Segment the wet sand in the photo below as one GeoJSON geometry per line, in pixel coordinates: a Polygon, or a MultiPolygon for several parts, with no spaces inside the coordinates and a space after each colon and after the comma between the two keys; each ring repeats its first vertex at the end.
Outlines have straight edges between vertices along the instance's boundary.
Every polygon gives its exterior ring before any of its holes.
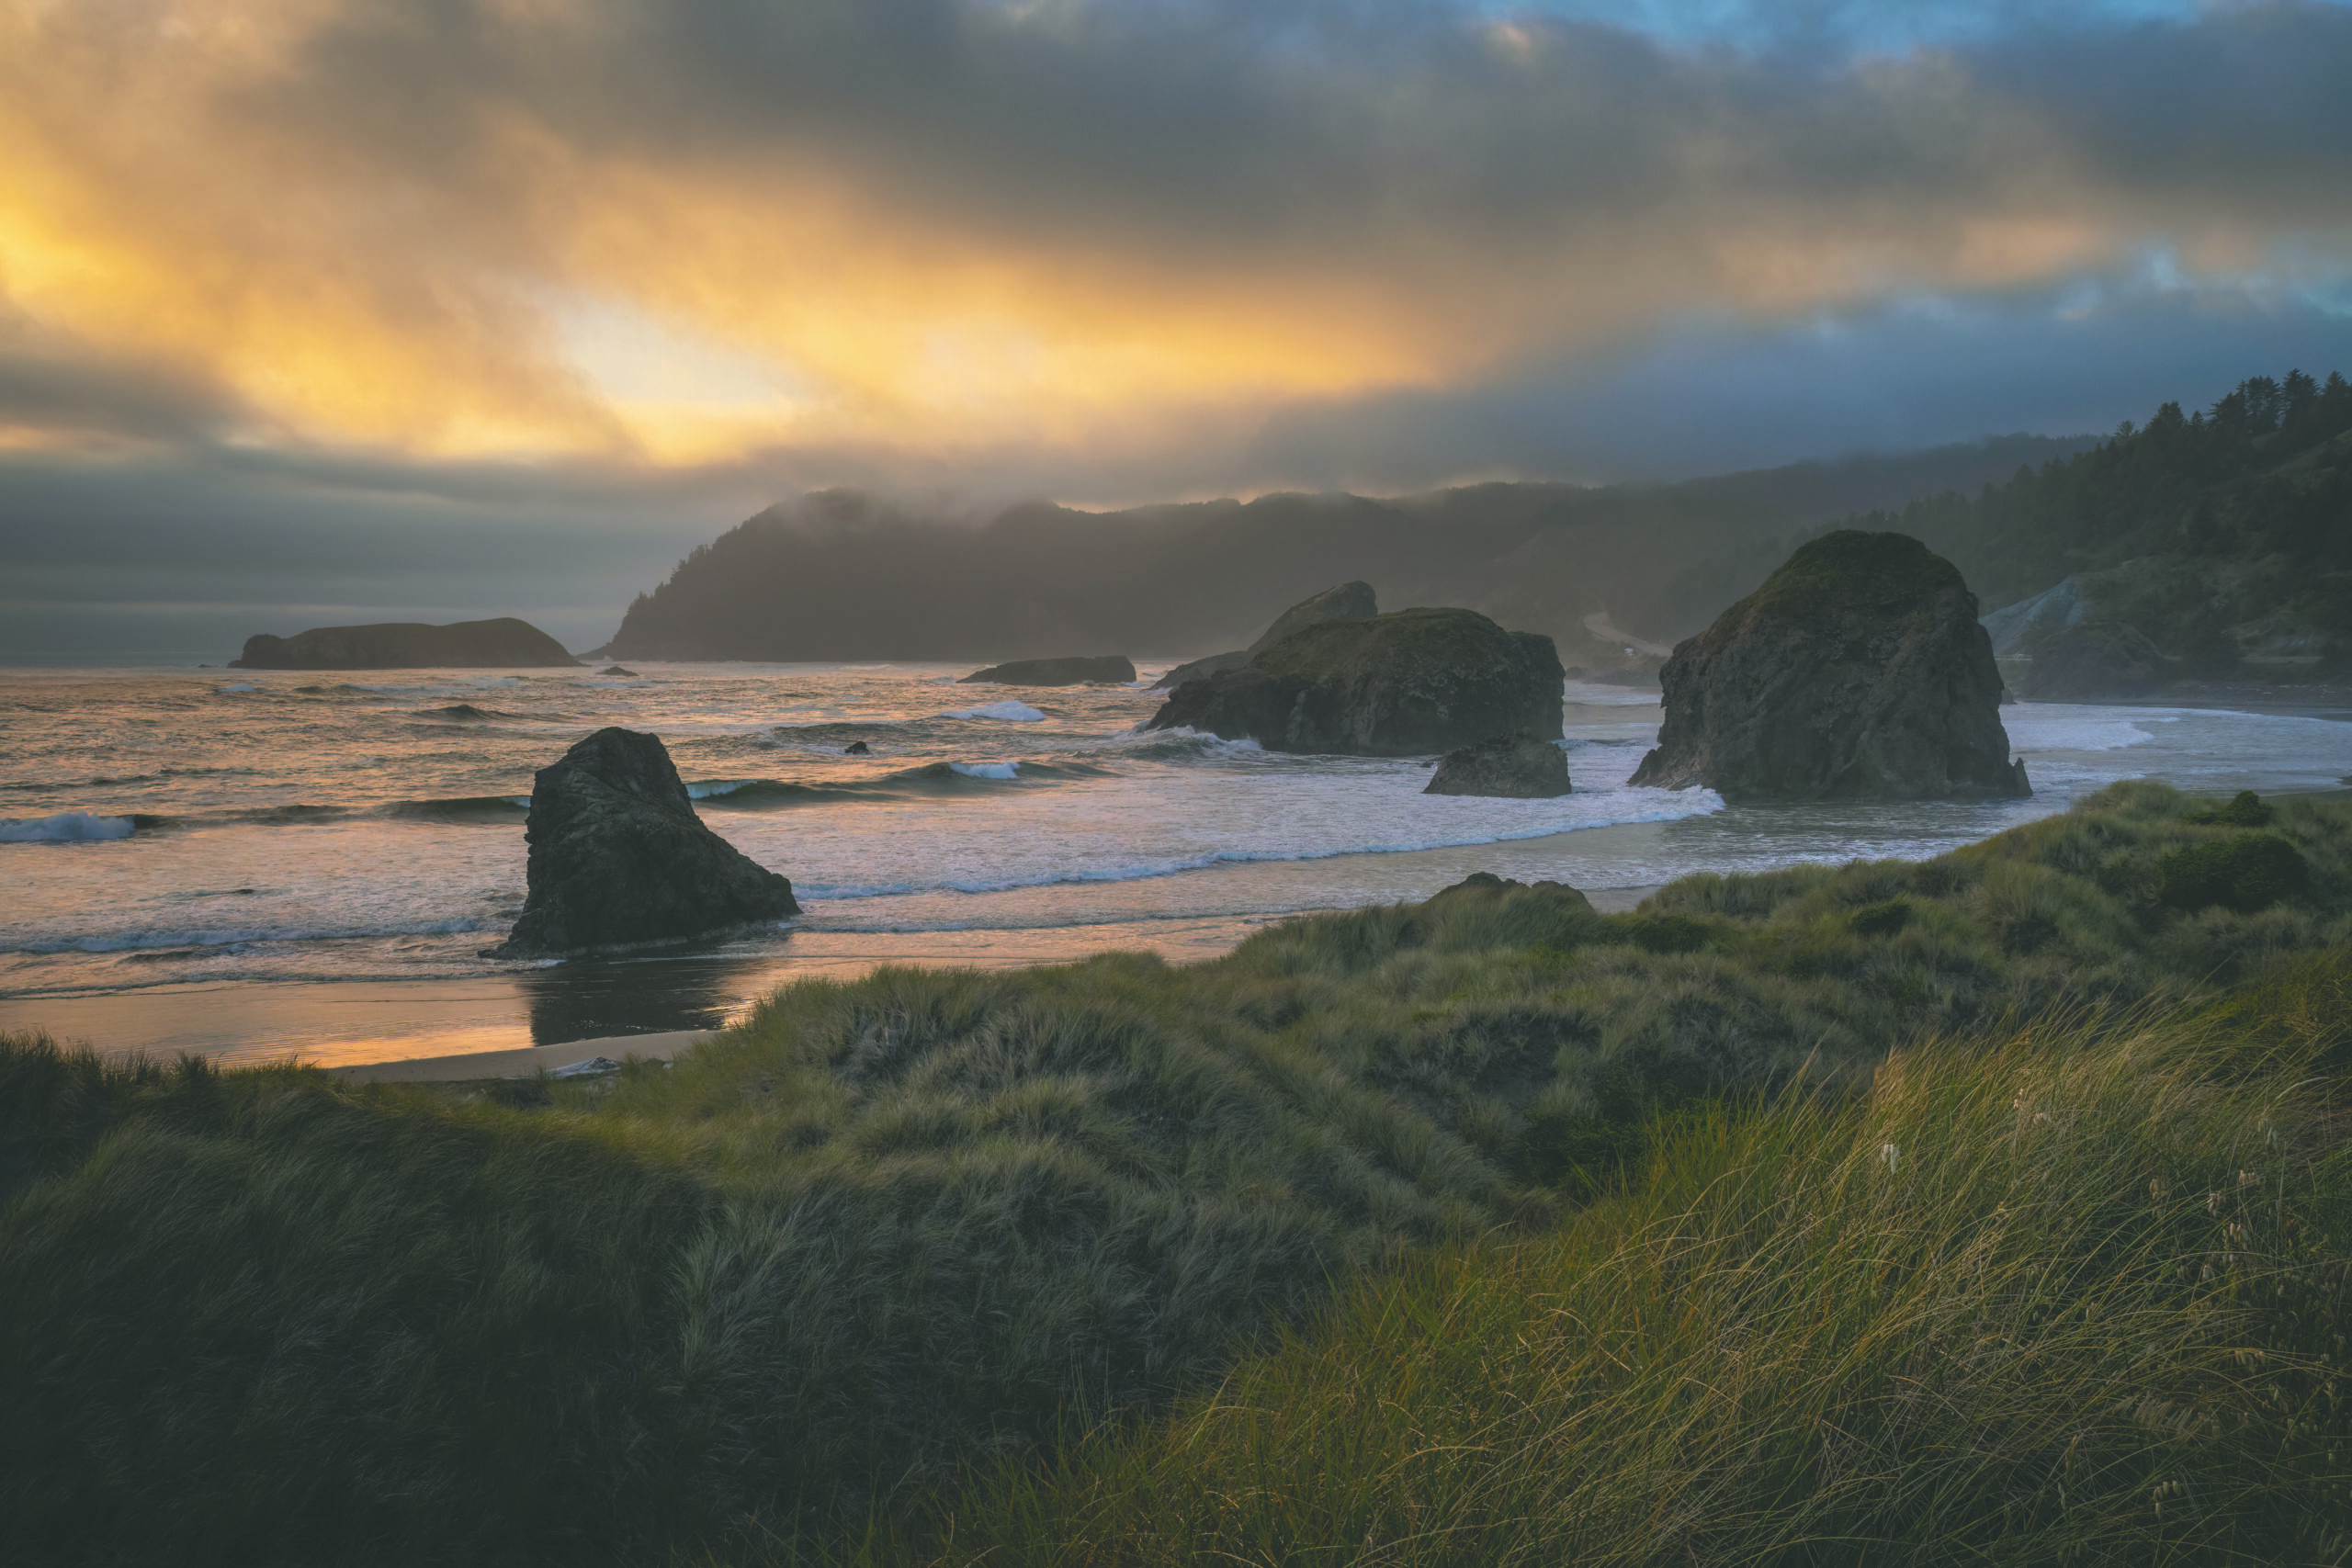
{"type": "MultiPolygon", "coordinates": [[[[754,951],[553,964],[460,980],[177,985],[100,995],[0,998],[0,1030],[43,1030],[66,1043],[89,1044],[108,1056],[203,1055],[229,1066],[292,1060],[381,1075],[398,1062],[449,1064],[407,1075],[419,1077],[521,1076],[596,1055],[657,1055],[650,1042],[700,1039],[745,1017],[759,999],[801,979],[854,980],[887,964],[1001,969],[1074,961],[1105,951],[1152,951],[1173,964],[1217,958],[1252,932],[1288,915],[1164,919],[1035,929],[902,932],[799,932],[754,951]]],[[[1430,853],[1428,867],[1395,866],[1429,883],[1409,896],[1424,896],[1479,868],[1525,879],[1558,873],[1538,861],[1540,840],[1430,853]]],[[[1591,891],[1592,903],[1606,913],[1631,908],[1655,888],[1647,886],[1591,891]]],[[[1621,829],[1597,829],[1568,836],[1589,841],[1621,829]]],[[[1633,840],[1651,825],[1630,825],[1633,840]]]]}

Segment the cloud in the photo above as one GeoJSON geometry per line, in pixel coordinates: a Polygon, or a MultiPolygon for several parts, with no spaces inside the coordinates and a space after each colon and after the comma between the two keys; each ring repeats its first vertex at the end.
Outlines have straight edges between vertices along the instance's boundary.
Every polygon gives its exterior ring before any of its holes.
{"type": "MultiPolygon", "coordinates": [[[[2217,8],[2185,20],[2021,32],[1886,57],[1697,48],[1570,18],[1425,4],[1111,4],[1072,0],[422,0],[71,5],[14,0],[0,20],[0,288],[15,309],[102,362],[164,365],[187,396],[143,410],[116,383],[86,377],[82,408],[119,401],[127,429],[238,425],[267,443],[361,446],[435,459],[535,456],[688,467],[775,451],[981,472],[1009,451],[1170,451],[1244,443],[1262,419],[1337,400],[1498,385],[1632,346],[1693,316],[1771,322],[1916,294],[2011,289],[2116,269],[2159,243],[2193,269],[2246,269],[2290,247],[2340,272],[2352,247],[2351,15],[2313,4],[2217,8]],[[630,381],[650,342],[678,372],[630,381]]],[[[49,364],[61,404],[76,372],[49,364]]]]}

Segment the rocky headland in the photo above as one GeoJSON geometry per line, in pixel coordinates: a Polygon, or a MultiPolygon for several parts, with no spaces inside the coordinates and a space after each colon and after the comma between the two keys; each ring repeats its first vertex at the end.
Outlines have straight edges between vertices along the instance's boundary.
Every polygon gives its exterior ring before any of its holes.
{"type": "Polygon", "coordinates": [[[1146,728],[1186,728],[1286,752],[1396,756],[1429,755],[1523,730],[1544,740],[1562,736],[1562,666],[1549,637],[1508,631],[1482,615],[1464,609],[1423,607],[1358,619],[1328,620],[1308,625],[1254,654],[1247,665],[1180,684],[1146,728]]]}
{"type": "Polygon", "coordinates": [[[2147,637],[2120,621],[2091,619],[2065,626],[2036,644],[2015,682],[2020,695],[2038,701],[2084,702],[2147,696],[2167,686],[2174,677],[2171,663],[2147,637]]]}
{"type": "Polygon", "coordinates": [[[1565,752],[1558,744],[1522,733],[1498,737],[1447,753],[1441,761],[1423,794],[1517,798],[1551,798],[1572,793],[1565,752]]]}
{"type": "Polygon", "coordinates": [[[1068,657],[1009,661],[979,670],[962,678],[960,683],[992,683],[1032,686],[1059,686],[1091,683],[1131,683],[1137,678],[1133,663],[1124,656],[1100,656],[1092,657],[1068,657]]]}
{"type": "Polygon", "coordinates": [[[784,919],[800,912],[788,880],[752,861],[703,824],[666,750],[655,737],[612,726],[594,733],[535,775],[527,824],[527,897],[524,911],[495,957],[541,957],[681,942],[731,928],[784,919]]]}
{"type": "Polygon", "coordinates": [[[489,668],[574,666],[579,662],[548,635],[519,618],[503,617],[438,626],[417,623],[390,623],[311,628],[287,638],[262,633],[248,638],[240,656],[229,668],[254,670],[362,670],[426,668],[489,668]]]}
{"type": "Polygon", "coordinates": [[[2022,763],[2014,761],[1998,714],[2003,684],[1975,600],[1956,568],[1908,536],[1840,529],[1808,543],[1704,632],[1679,644],[1661,672],[1665,716],[1658,741],[1630,780],[1635,785],[1713,788],[1730,801],[2020,797],[2030,793],[2022,763]]]}

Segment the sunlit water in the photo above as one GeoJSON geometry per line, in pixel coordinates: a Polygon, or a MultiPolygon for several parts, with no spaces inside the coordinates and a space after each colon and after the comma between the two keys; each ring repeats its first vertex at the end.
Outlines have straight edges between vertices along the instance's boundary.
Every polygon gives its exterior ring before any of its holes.
{"type": "Polygon", "coordinates": [[[1639,693],[1571,685],[1566,743],[1576,793],[1536,802],[1423,795],[1430,760],[1295,758],[1205,737],[1138,732],[1160,700],[1137,688],[1012,689],[956,684],[961,667],[640,665],[631,679],[571,671],[334,674],[172,670],[0,672],[6,749],[0,775],[0,1025],[43,1024],[114,1045],[334,1055],[401,1035],[395,1054],[415,1054],[464,1030],[389,1027],[387,1008],[435,1018],[452,1006],[474,1032],[528,1025],[533,1037],[711,1021],[778,980],[896,957],[988,963],[1131,944],[1196,957],[1291,911],[1422,897],[1476,868],[1602,890],[1651,886],[1688,873],[1933,852],[2042,814],[2119,777],[2156,776],[2197,791],[2324,789],[2352,768],[2352,728],[2319,718],[2212,711],[2031,705],[2003,710],[2037,794],[2022,803],[1726,809],[1711,793],[1632,789],[1624,783],[1655,736],[1660,712],[1639,693]],[[522,823],[532,775],[583,734],[613,723],[661,735],[714,829],[793,882],[806,913],[788,929],[684,961],[539,967],[488,959],[525,897],[522,823]],[[667,987],[688,996],[678,1005],[645,1001],[667,987]],[[328,1002],[377,1004],[340,1020],[328,1002]]]}

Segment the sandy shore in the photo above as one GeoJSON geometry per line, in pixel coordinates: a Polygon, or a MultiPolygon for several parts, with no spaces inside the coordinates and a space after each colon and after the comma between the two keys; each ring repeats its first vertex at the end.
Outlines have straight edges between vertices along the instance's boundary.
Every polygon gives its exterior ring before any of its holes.
{"type": "Polygon", "coordinates": [[[717,1032],[686,1030],[591,1039],[553,1045],[474,1052],[332,1067],[336,1075],[356,1082],[422,1082],[525,1077],[602,1056],[616,1061],[630,1058],[668,1060],[691,1046],[714,1036],[717,1032]]]}

